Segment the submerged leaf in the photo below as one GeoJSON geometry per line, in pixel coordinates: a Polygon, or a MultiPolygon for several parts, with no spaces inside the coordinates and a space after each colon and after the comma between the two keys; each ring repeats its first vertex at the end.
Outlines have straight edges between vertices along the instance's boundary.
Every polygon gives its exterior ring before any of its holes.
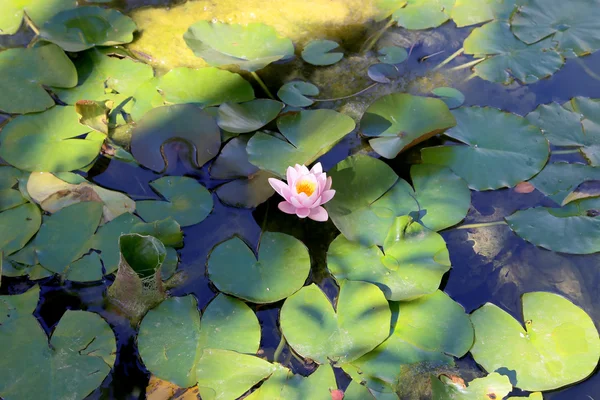
{"type": "Polygon", "coordinates": [[[310,271],[310,259],[308,251],[303,243],[291,236],[280,233],[266,232],[262,236],[257,259],[253,252],[241,239],[235,237],[216,246],[210,253],[207,264],[209,278],[220,291],[256,303],[272,303],[283,299],[291,295],[300,289],[306,280],[310,271]]]}
{"type": "Polygon", "coordinates": [[[390,83],[399,78],[399,72],[397,68],[393,64],[387,63],[377,63],[369,66],[368,71],[368,75],[370,79],[376,82],[386,84],[390,83]]]}
{"type": "Polygon", "coordinates": [[[438,87],[440,88],[433,89],[432,92],[435,95],[441,98],[448,106],[451,109],[459,107],[464,103],[465,99],[464,94],[458,90],[453,88],[447,87],[438,87]]]}
{"type": "Polygon", "coordinates": [[[132,19],[113,9],[91,6],[81,6],[59,12],[47,21],[40,30],[40,37],[47,41],[57,44],[66,51],[73,52],[79,52],[97,46],[109,46],[127,43],[133,41],[133,33],[137,28],[132,19]]]}
{"type": "Polygon", "coordinates": [[[595,370],[600,356],[600,340],[592,319],[581,309],[560,295],[543,292],[531,292],[523,295],[523,318],[525,322],[525,328],[509,314],[494,304],[488,303],[470,314],[475,329],[476,339],[471,352],[476,362],[488,371],[506,370],[513,371],[514,386],[527,391],[542,391],[556,389],[579,381],[585,378],[595,370]]]}

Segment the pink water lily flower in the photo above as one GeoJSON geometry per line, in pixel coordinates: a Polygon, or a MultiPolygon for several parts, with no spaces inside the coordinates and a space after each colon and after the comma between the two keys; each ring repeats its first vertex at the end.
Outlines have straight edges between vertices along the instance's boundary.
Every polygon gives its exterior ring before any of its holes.
{"type": "Polygon", "coordinates": [[[269,182],[275,191],[282,196],[285,200],[278,204],[278,208],[285,213],[290,214],[295,214],[300,218],[309,218],[316,221],[325,222],[328,218],[328,214],[323,205],[334,197],[336,191],[331,189],[332,181],[331,177],[327,177],[322,168],[321,163],[316,163],[310,171],[305,165],[296,165],[287,169],[287,184],[279,179],[269,178],[269,182]]]}

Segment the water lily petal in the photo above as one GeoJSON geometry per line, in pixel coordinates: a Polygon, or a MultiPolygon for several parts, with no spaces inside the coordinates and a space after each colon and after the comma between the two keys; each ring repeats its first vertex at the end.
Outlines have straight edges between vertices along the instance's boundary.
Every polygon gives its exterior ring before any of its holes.
{"type": "Polygon", "coordinates": [[[299,172],[293,167],[289,166],[291,167],[288,167],[286,176],[287,178],[287,182],[289,186],[293,186],[293,185],[295,181],[298,177],[299,176],[299,172]]]}
{"type": "Polygon", "coordinates": [[[314,208],[310,209],[310,213],[308,216],[310,219],[321,222],[324,222],[328,220],[328,214],[326,210],[321,206],[319,206],[314,208]]]}
{"type": "Polygon", "coordinates": [[[310,215],[312,211],[308,208],[300,208],[296,209],[296,215],[300,218],[305,218],[310,215]]]}
{"type": "Polygon", "coordinates": [[[302,165],[296,164],[295,167],[294,167],[299,174],[300,175],[308,175],[310,172],[306,166],[304,165],[302,165]]]}
{"type": "Polygon", "coordinates": [[[320,162],[318,162],[318,163],[314,165],[310,171],[312,173],[316,175],[321,174],[323,171],[322,166],[320,162]]]}
{"type": "Polygon", "coordinates": [[[299,200],[297,196],[293,196],[290,198],[290,202],[294,207],[299,208],[304,208],[304,207],[299,200]]]}
{"type": "Polygon", "coordinates": [[[276,192],[287,200],[289,201],[290,197],[291,197],[292,193],[288,185],[284,182],[280,180],[273,178],[269,178],[268,181],[269,183],[276,192]]]}
{"type": "Polygon", "coordinates": [[[321,195],[321,197],[319,205],[325,204],[333,198],[336,192],[335,190],[325,190],[321,195]]]}
{"type": "Polygon", "coordinates": [[[293,206],[293,205],[286,201],[283,201],[278,204],[278,208],[283,212],[287,214],[295,214],[296,212],[296,207],[293,206]]]}
{"type": "Polygon", "coordinates": [[[319,184],[319,189],[321,193],[325,190],[326,190],[325,188],[327,181],[327,177],[325,173],[320,173],[322,174],[317,175],[317,181],[319,184]]]}
{"type": "Polygon", "coordinates": [[[326,184],[324,190],[325,191],[330,190],[332,185],[332,179],[331,177],[327,177],[326,184]]]}

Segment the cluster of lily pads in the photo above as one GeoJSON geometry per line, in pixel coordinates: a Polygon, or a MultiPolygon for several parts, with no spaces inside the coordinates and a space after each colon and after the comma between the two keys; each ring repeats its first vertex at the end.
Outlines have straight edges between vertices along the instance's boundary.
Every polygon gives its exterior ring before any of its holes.
{"type": "MultiPolygon", "coordinates": [[[[533,392],[530,397],[583,380],[595,370],[600,356],[600,340],[594,323],[583,310],[558,294],[536,292],[524,294],[522,323],[494,304],[487,304],[469,314],[439,288],[452,263],[441,232],[462,222],[471,207],[471,192],[510,188],[527,181],[557,205],[521,210],[505,218],[514,233],[535,245],[563,253],[588,254],[600,251],[597,234],[600,224],[600,99],[576,98],[565,104],[543,105],[525,117],[486,107],[461,107],[465,97],[454,88],[437,88],[433,98],[402,93],[385,94],[370,105],[359,121],[332,109],[313,107],[320,90],[308,81],[288,81],[277,92],[278,102],[256,71],[294,57],[294,44],[263,23],[241,25],[199,20],[183,36],[192,51],[212,66],[200,69],[176,68],[160,76],[119,45],[132,42],[136,25],[117,10],[95,6],[76,6],[74,1],[52,0],[47,7],[38,2],[10,2],[10,17],[0,17],[0,34],[16,33],[23,17],[37,34],[31,46],[0,51],[0,111],[10,115],[0,135],[0,246],[2,275],[40,280],[57,274],[66,281],[93,283],[115,275],[106,300],[138,328],[137,344],[142,361],[153,376],[183,388],[196,386],[202,399],[250,399],[330,399],[338,387],[333,368],[343,370],[351,380],[343,399],[398,399],[396,392],[411,367],[431,374],[431,390],[435,399],[505,398],[514,387],[533,392]],[[386,162],[363,151],[349,156],[327,171],[337,195],[324,206],[340,233],[327,248],[327,268],[340,288],[334,302],[316,283],[310,283],[311,255],[301,240],[281,232],[263,232],[257,250],[236,236],[214,247],[207,258],[207,275],[220,293],[200,312],[195,296],[171,297],[168,290],[179,283],[177,250],[185,243],[182,228],[202,223],[213,210],[213,196],[206,187],[191,177],[166,175],[165,144],[176,141],[189,145],[197,169],[210,164],[210,177],[220,183],[213,192],[228,206],[255,208],[274,195],[267,178],[284,177],[288,165],[310,165],[350,134],[358,131],[377,155],[389,160],[435,136],[443,135],[444,144],[420,149],[422,163],[411,166],[409,182],[399,177],[386,162]],[[100,158],[112,158],[164,174],[150,184],[158,198],[134,200],[127,195],[98,186],[84,177],[100,158]],[[295,356],[314,365],[313,373],[304,377],[277,358],[259,357],[260,325],[250,304],[282,303],[279,320],[283,344],[287,343],[295,356]],[[468,352],[490,374],[467,385],[460,379],[433,372],[449,368],[468,352]],[[550,163],[551,152],[581,152],[588,164],[550,163]],[[252,77],[270,98],[258,98],[247,76],[252,77]]],[[[471,32],[464,51],[484,57],[473,69],[482,78],[507,84],[513,77],[526,84],[556,72],[569,55],[581,56],[600,47],[594,1],[576,0],[577,6],[531,0],[482,2],[445,0],[416,1],[380,0],[381,15],[408,29],[427,29],[452,19],[460,26],[487,23],[471,32]],[[583,18],[591,24],[568,25],[568,20],[583,18]]],[[[33,313],[41,292],[37,285],[23,294],[0,296],[0,352],[20,354],[17,365],[12,357],[0,358],[0,398],[84,398],[104,381],[117,357],[114,332],[99,315],[85,311],[67,311],[48,339],[33,313]],[[33,385],[26,378],[35,374],[41,384],[33,385]]],[[[409,56],[405,49],[384,46],[367,74],[377,83],[388,83],[398,72],[396,66],[409,56]]],[[[310,65],[327,67],[345,56],[336,41],[316,40],[305,46],[300,55],[310,65]]]]}

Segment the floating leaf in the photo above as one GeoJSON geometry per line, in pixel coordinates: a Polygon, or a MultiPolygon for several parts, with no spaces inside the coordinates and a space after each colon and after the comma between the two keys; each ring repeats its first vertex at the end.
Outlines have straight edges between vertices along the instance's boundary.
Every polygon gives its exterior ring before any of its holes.
{"type": "Polygon", "coordinates": [[[475,379],[465,386],[464,382],[456,382],[442,374],[441,380],[434,376],[431,377],[433,400],[470,400],[493,399],[504,399],[512,390],[512,386],[508,377],[494,372],[482,378],[475,379]]]}
{"type": "Polygon", "coordinates": [[[262,236],[258,252],[258,259],[251,249],[240,239],[235,237],[218,245],[211,251],[208,261],[208,273],[211,280],[220,291],[256,303],[271,303],[284,299],[299,290],[307,279],[310,269],[310,259],[308,251],[304,244],[291,236],[280,233],[266,232],[262,236]]]}
{"type": "Polygon", "coordinates": [[[380,391],[389,391],[399,385],[400,366],[429,361],[434,362],[452,363],[451,356],[462,357],[471,347],[474,335],[472,326],[468,316],[461,305],[455,302],[443,292],[439,291],[409,302],[389,303],[392,310],[391,336],[376,349],[353,362],[342,365],[343,369],[358,381],[366,381],[368,387],[380,391]]]}
{"type": "Polygon", "coordinates": [[[221,141],[219,128],[211,115],[194,105],[188,104],[182,104],[156,108],[139,121],[133,131],[131,143],[131,150],[132,154],[140,164],[157,172],[163,172],[166,168],[166,161],[163,157],[162,147],[166,141],[180,140],[193,147],[192,154],[195,153],[193,160],[198,168],[216,156],[219,150],[221,141]]]}
{"type": "Polygon", "coordinates": [[[228,102],[239,103],[254,100],[254,92],[251,84],[238,74],[216,68],[208,67],[199,69],[181,68],[175,68],[167,73],[158,80],[156,86],[163,94],[165,101],[172,104],[181,104],[192,103],[202,107],[208,107],[228,102]]]}
{"type": "Polygon", "coordinates": [[[250,162],[261,169],[269,171],[283,177],[288,166],[296,164],[305,165],[311,163],[328,151],[338,142],[355,128],[355,124],[351,117],[332,110],[321,109],[287,113],[278,118],[277,126],[287,141],[278,138],[263,132],[256,133],[248,143],[247,150],[250,162]]]}
{"type": "Polygon", "coordinates": [[[294,52],[294,46],[289,39],[280,37],[272,27],[259,23],[251,23],[247,25],[220,23],[220,22],[199,21],[192,25],[184,35],[184,39],[187,45],[193,50],[195,55],[202,58],[212,66],[235,65],[244,70],[252,72],[263,68],[272,62],[291,57],[294,52]]]}
{"type": "Polygon", "coordinates": [[[383,251],[377,246],[363,246],[356,242],[351,242],[340,234],[331,244],[327,253],[327,265],[329,270],[338,282],[345,280],[370,282],[378,286],[384,293],[388,300],[410,300],[436,291],[440,285],[443,275],[449,270],[451,265],[445,241],[440,235],[424,227],[407,216],[397,218],[392,226],[384,243],[383,251]]]}
{"type": "Polygon", "coordinates": [[[88,244],[91,248],[100,252],[103,265],[106,274],[111,274],[117,271],[119,264],[120,258],[119,239],[121,235],[130,233],[134,225],[142,221],[132,214],[125,213],[100,227],[88,244]]]}
{"type": "Polygon", "coordinates": [[[166,246],[174,247],[176,248],[183,247],[183,233],[178,223],[170,217],[168,218],[147,223],[140,222],[133,225],[130,232],[144,235],[152,236],[158,239],[166,246]]]}
{"type": "Polygon", "coordinates": [[[458,90],[453,88],[445,87],[438,87],[440,88],[433,89],[432,92],[435,95],[441,98],[441,100],[445,102],[448,106],[451,109],[459,107],[463,104],[465,100],[465,96],[458,90]]]}
{"type": "Polygon", "coordinates": [[[205,346],[209,346],[248,353],[254,353],[258,349],[260,337],[260,328],[257,318],[249,307],[239,300],[220,294],[209,304],[200,320],[196,299],[191,295],[169,298],[147,313],[140,325],[140,332],[138,336],[138,344],[141,356],[147,368],[158,377],[172,382],[182,387],[188,387],[196,384],[196,364],[205,346]]]}
{"type": "Polygon", "coordinates": [[[600,180],[600,168],[581,164],[571,164],[561,162],[557,163],[550,163],[537,175],[529,182],[536,188],[558,204],[562,204],[568,195],[582,183],[586,181],[600,180]]]}
{"type": "Polygon", "coordinates": [[[455,0],[408,0],[406,6],[395,11],[392,17],[398,24],[398,25],[411,30],[419,30],[433,28],[441,25],[449,20],[453,5],[455,0]]]}
{"type": "Polygon", "coordinates": [[[133,41],[133,33],[137,28],[132,19],[113,9],[91,6],[81,6],[59,12],[47,21],[40,30],[40,37],[45,40],[56,44],[70,52],[79,52],[97,46],[110,46],[127,43],[133,41]]]}
{"type": "Polygon", "coordinates": [[[79,100],[75,105],[75,111],[80,115],[79,122],[83,125],[87,126],[92,129],[102,133],[108,136],[109,130],[109,112],[114,107],[114,103],[110,101],[79,100]]]}
{"type": "Polygon", "coordinates": [[[238,207],[253,208],[264,202],[273,195],[274,192],[267,179],[276,175],[261,170],[249,163],[246,148],[249,138],[245,136],[241,136],[232,139],[224,146],[219,156],[214,162],[211,167],[210,173],[212,178],[217,179],[235,179],[230,182],[224,184],[218,187],[215,192],[222,202],[228,205],[238,207]]]}
{"type": "Polygon", "coordinates": [[[12,254],[24,247],[40,228],[41,224],[41,214],[37,206],[31,203],[27,203],[0,213],[0,248],[5,256],[12,254]]]}
{"type": "Polygon", "coordinates": [[[55,107],[42,113],[20,116],[13,119],[5,125],[0,133],[0,156],[10,164],[22,170],[29,171],[39,171],[58,172],[69,171],[81,168],[91,163],[98,155],[104,138],[96,135],[89,135],[84,139],[76,138],[86,133],[91,129],[79,124],[78,119],[73,107],[55,107]]]}
{"type": "Polygon", "coordinates": [[[32,20],[36,27],[40,27],[49,19],[57,13],[63,10],[76,7],[77,3],[76,0],[50,0],[41,2],[37,0],[9,0],[3,3],[3,11],[0,17],[0,35],[11,35],[16,34],[23,23],[24,16],[26,12],[28,18],[32,20]]]}
{"type": "Polygon", "coordinates": [[[483,79],[498,83],[509,84],[515,79],[525,84],[530,84],[550,76],[559,70],[564,65],[564,59],[554,48],[554,44],[550,38],[531,45],[526,44],[518,40],[510,30],[510,26],[507,22],[495,21],[474,29],[464,43],[465,53],[487,58],[473,68],[475,73],[483,79]]]}
{"type": "Polygon", "coordinates": [[[213,201],[210,192],[193,178],[178,176],[165,176],[150,183],[150,186],[168,201],[164,201],[146,200],[137,202],[137,213],[147,222],[162,220],[166,218],[171,217],[183,227],[194,225],[199,223],[205,219],[210,213],[213,207],[213,201]]]}
{"type": "Polygon", "coordinates": [[[508,400],[522,399],[526,398],[532,400],[543,400],[543,396],[541,392],[533,392],[535,393],[531,393],[528,397],[516,396],[511,396],[506,399],[508,400]]]}
{"type": "Polygon", "coordinates": [[[594,197],[586,199],[574,201],[562,208],[549,208],[539,207],[519,211],[506,218],[510,228],[519,236],[535,245],[554,251],[571,254],[588,254],[600,252],[600,240],[596,233],[600,226],[600,198],[594,197]]]}
{"type": "Polygon", "coordinates": [[[325,66],[332,65],[340,61],[344,56],[343,52],[332,52],[340,48],[337,42],[330,40],[323,40],[319,39],[310,41],[304,48],[301,54],[304,61],[310,64],[318,66],[325,66]]]}
{"type": "Polygon", "coordinates": [[[89,250],[89,241],[98,226],[102,213],[102,204],[97,202],[82,202],[68,206],[45,218],[35,239],[34,244],[39,262],[43,267],[53,272],[61,274],[65,273],[72,262],[78,259],[89,250]]]}
{"type": "Polygon", "coordinates": [[[5,211],[18,206],[27,202],[27,199],[22,195],[18,189],[13,188],[18,185],[19,179],[22,177],[23,173],[17,169],[9,166],[0,166],[0,212],[5,211]]]}
{"type": "MultiPolygon", "coordinates": [[[[10,49],[0,52],[0,66],[2,73],[0,80],[0,90],[3,94],[0,98],[0,111],[7,113],[21,113],[40,112],[52,107],[55,103],[51,96],[47,93],[43,86],[52,86],[65,88],[74,87],[77,83],[77,72],[73,64],[65,53],[57,45],[47,44],[38,47],[10,49]]],[[[7,11],[3,10],[0,20],[0,28],[2,25],[2,20],[7,11]]]]}
{"type": "Polygon", "coordinates": [[[468,182],[470,189],[481,191],[513,186],[534,176],[544,167],[549,156],[549,146],[539,129],[529,124],[525,118],[492,108],[466,107],[453,111],[457,121],[456,127],[448,131],[444,134],[463,143],[467,146],[439,146],[422,149],[423,162],[447,166],[468,182]]]}
{"type": "Polygon", "coordinates": [[[510,17],[515,5],[516,0],[456,0],[451,12],[451,16],[456,25],[459,27],[474,25],[493,20],[507,21],[510,17]]]}
{"type": "Polygon", "coordinates": [[[519,6],[511,19],[511,25],[512,31],[516,37],[526,43],[531,44],[549,37],[558,47],[563,52],[573,51],[577,56],[583,56],[594,52],[600,48],[600,14],[597,3],[593,0],[577,0],[566,3],[559,0],[527,0],[519,2],[519,6]]]}
{"type": "Polygon", "coordinates": [[[377,59],[383,63],[392,64],[398,64],[404,62],[408,57],[408,53],[404,48],[393,46],[389,46],[378,49],[378,53],[379,55],[377,59]]]}
{"type": "Polygon", "coordinates": [[[438,99],[415,96],[404,93],[396,93],[383,96],[370,105],[363,116],[360,123],[361,133],[369,138],[376,137],[368,142],[374,150],[386,158],[394,158],[401,152],[454,126],[456,122],[445,103],[438,99]],[[413,110],[420,110],[416,115],[413,110]]]}
{"type": "Polygon", "coordinates": [[[396,79],[400,77],[398,69],[394,65],[387,63],[377,63],[369,66],[368,71],[368,75],[370,79],[376,82],[385,84],[390,83],[396,79]]]}
{"type": "Polygon", "coordinates": [[[95,201],[103,204],[103,222],[107,222],[115,218],[124,213],[131,213],[135,211],[135,202],[125,195],[119,192],[109,190],[93,184],[84,180],[82,183],[76,184],[68,183],[47,172],[32,172],[27,182],[27,190],[31,198],[40,205],[43,210],[50,213],[54,213],[63,208],[72,204],[88,201],[95,201]]]}
{"type": "Polygon", "coordinates": [[[592,319],[581,309],[560,295],[543,292],[531,292],[523,295],[523,318],[525,322],[525,328],[509,314],[494,304],[488,303],[472,313],[471,317],[475,330],[476,338],[471,352],[476,362],[488,371],[495,371],[499,369],[513,371],[514,386],[524,390],[533,391],[553,390],[579,381],[585,378],[595,370],[600,356],[600,340],[592,319]]]}
{"type": "Polygon", "coordinates": [[[249,400],[271,400],[275,399],[296,400],[302,400],[306,399],[317,400],[332,400],[332,396],[331,391],[336,389],[337,385],[334,373],[332,367],[328,365],[320,366],[307,377],[300,375],[295,375],[291,370],[281,367],[272,374],[260,387],[244,399],[249,400]]]}
{"type": "Polygon", "coordinates": [[[283,334],[292,349],[303,357],[312,359],[323,365],[332,361],[337,363],[350,362],[369,352],[386,339],[389,332],[388,326],[391,314],[386,299],[377,286],[364,282],[345,281],[341,285],[338,299],[335,310],[327,297],[315,284],[305,287],[287,299],[281,309],[280,323],[283,334]]]}
{"type": "Polygon", "coordinates": [[[63,102],[73,105],[82,100],[90,100],[97,101],[112,100],[118,108],[124,100],[134,95],[141,85],[153,77],[153,71],[151,66],[126,58],[122,59],[110,57],[103,52],[96,49],[92,49],[78,55],[75,61],[78,75],[78,85],[72,89],[61,89],[53,88],[53,90],[63,102]]]}
{"type": "Polygon", "coordinates": [[[297,81],[293,81],[285,84],[278,90],[277,95],[283,102],[290,106],[297,107],[307,107],[313,104],[314,100],[305,96],[315,96],[319,95],[319,91],[318,87],[309,82],[297,81]]]}
{"type": "Polygon", "coordinates": [[[32,399],[49,400],[62,398],[83,399],[99,386],[108,375],[115,361],[116,343],[113,332],[108,324],[98,315],[90,312],[67,310],[48,339],[44,330],[32,313],[37,305],[39,290],[38,285],[23,294],[11,296],[0,296],[0,305],[8,308],[8,315],[2,315],[0,327],[0,350],[4,356],[0,360],[0,367],[4,372],[0,377],[0,396],[5,399],[32,399]],[[36,384],[33,384],[23,376],[35,377],[36,384]]]}
{"type": "MultiPolygon", "coordinates": [[[[347,388],[342,397],[341,400],[399,400],[398,394],[394,393],[385,393],[379,392],[372,390],[367,387],[360,384],[353,380],[347,388]]],[[[333,396],[331,400],[335,400],[333,396]]]]}
{"type": "Polygon", "coordinates": [[[590,180],[582,183],[566,197],[563,201],[561,205],[563,206],[571,202],[588,198],[599,197],[600,195],[600,180],[590,180]]]}
{"type": "Polygon", "coordinates": [[[242,104],[228,103],[223,104],[219,107],[217,121],[220,128],[226,131],[234,133],[244,133],[256,131],[264,126],[277,117],[284,105],[278,101],[267,99],[257,99],[242,104]]]}
{"type": "Polygon", "coordinates": [[[374,8],[379,12],[375,16],[375,20],[378,21],[385,19],[391,15],[397,10],[402,7],[403,7],[407,4],[407,0],[374,0],[374,8]]]}

